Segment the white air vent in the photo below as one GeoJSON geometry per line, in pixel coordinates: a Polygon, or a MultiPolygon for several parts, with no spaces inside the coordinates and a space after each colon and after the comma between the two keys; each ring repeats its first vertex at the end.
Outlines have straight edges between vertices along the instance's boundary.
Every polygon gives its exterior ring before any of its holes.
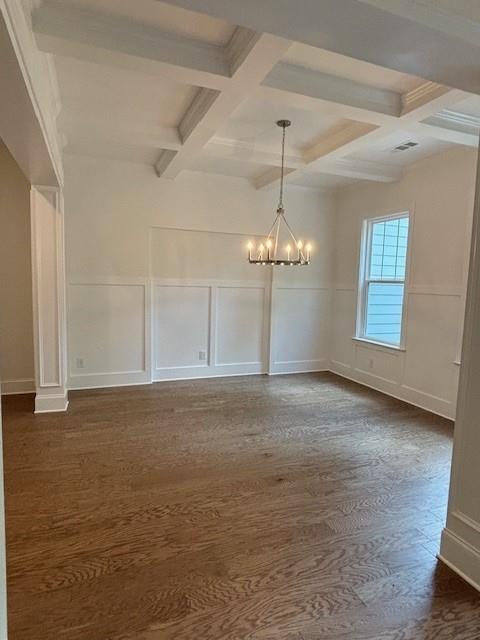
{"type": "Polygon", "coordinates": [[[411,141],[407,141],[393,148],[393,152],[401,151],[405,151],[410,149],[418,145],[420,143],[412,141],[411,141]]]}

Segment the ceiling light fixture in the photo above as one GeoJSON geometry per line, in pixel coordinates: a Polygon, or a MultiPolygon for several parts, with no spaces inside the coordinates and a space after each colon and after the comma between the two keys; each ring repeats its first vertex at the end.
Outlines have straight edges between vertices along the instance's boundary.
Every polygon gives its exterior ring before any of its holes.
{"type": "Polygon", "coordinates": [[[282,266],[286,265],[293,266],[302,266],[310,264],[312,246],[309,242],[304,246],[303,242],[296,239],[294,234],[285,217],[283,201],[284,175],[285,137],[286,128],[292,124],[288,119],[278,120],[276,124],[283,129],[282,140],[281,173],[279,201],[274,222],[264,242],[260,243],[256,250],[252,242],[248,242],[248,260],[250,264],[269,265],[282,266]],[[288,236],[293,244],[293,255],[292,252],[292,246],[289,242],[285,247],[284,257],[280,256],[279,247],[279,241],[282,223],[288,232],[288,236]]]}

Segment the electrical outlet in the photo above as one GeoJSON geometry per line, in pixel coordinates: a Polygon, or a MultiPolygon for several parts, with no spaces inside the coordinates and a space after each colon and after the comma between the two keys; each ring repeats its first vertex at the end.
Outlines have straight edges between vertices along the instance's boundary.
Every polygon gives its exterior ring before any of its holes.
{"type": "Polygon", "coordinates": [[[199,361],[206,361],[207,355],[205,350],[200,350],[198,356],[199,361]]]}
{"type": "Polygon", "coordinates": [[[79,357],[77,357],[76,360],[76,368],[79,369],[83,369],[85,365],[84,364],[84,359],[79,357]]]}

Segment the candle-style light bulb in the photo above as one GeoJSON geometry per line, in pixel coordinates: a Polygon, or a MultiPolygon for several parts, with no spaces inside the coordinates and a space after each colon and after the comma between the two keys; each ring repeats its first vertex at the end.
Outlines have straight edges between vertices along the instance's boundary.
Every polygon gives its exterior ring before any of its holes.
{"type": "Polygon", "coordinates": [[[290,243],[289,245],[288,243],[286,247],[287,255],[287,260],[290,261],[291,247],[290,243]]]}
{"type": "Polygon", "coordinates": [[[252,254],[253,244],[250,240],[247,245],[248,251],[248,258],[250,262],[252,259],[252,254]]]}
{"type": "Polygon", "coordinates": [[[301,259],[302,254],[301,249],[302,251],[303,244],[301,240],[300,239],[297,243],[298,253],[298,261],[302,260],[301,259]]]}
{"type": "Polygon", "coordinates": [[[306,260],[309,261],[310,261],[311,257],[311,253],[312,247],[311,243],[308,243],[306,246],[306,260]]]}
{"type": "Polygon", "coordinates": [[[272,246],[272,242],[271,239],[267,239],[266,243],[267,251],[267,260],[270,260],[271,258],[271,253],[270,251],[272,246]]]}

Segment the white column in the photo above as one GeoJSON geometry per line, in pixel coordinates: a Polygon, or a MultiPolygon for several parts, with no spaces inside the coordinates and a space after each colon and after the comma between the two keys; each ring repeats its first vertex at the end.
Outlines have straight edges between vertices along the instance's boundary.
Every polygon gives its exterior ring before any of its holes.
{"type": "Polygon", "coordinates": [[[35,402],[35,412],[66,411],[68,404],[68,398],[66,386],[66,338],[65,315],[65,281],[63,199],[59,189],[49,187],[31,186],[31,225],[33,312],[34,332],[36,397],[35,402]]]}
{"type": "Polygon", "coordinates": [[[472,247],[470,262],[462,356],[456,424],[454,434],[454,449],[447,522],[442,535],[440,558],[475,587],[480,590],[480,164],[479,162],[473,222],[472,247]]]}

